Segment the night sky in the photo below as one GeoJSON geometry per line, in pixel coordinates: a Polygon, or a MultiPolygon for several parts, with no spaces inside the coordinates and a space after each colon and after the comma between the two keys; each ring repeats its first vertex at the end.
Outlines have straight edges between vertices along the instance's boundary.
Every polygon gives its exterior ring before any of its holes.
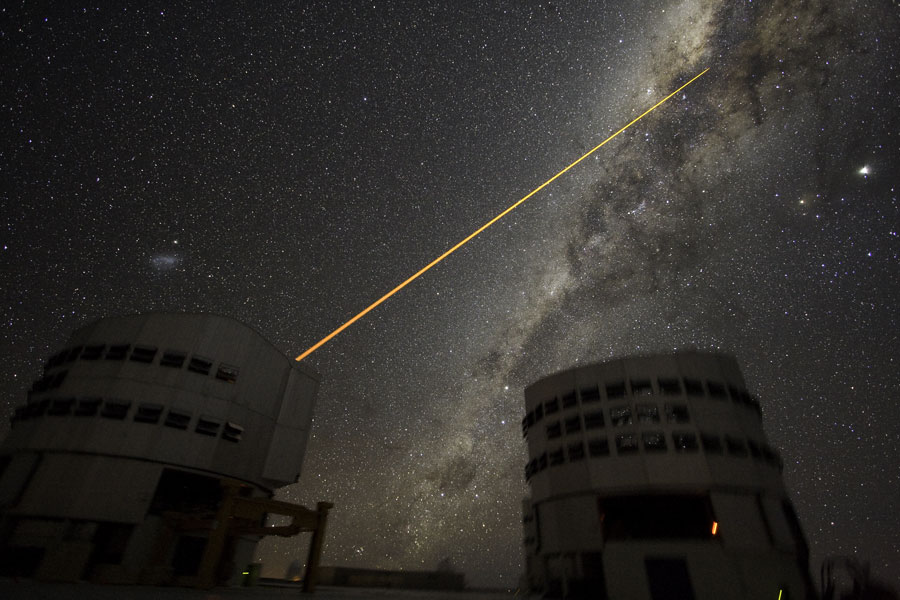
{"type": "MultiPolygon", "coordinates": [[[[76,327],[108,315],[152,311],[200,311],[228,315],[251,325],[292,358],[700,71],[709,73],[307,359],[323,378],[301,482],[278,495],[305,504],[333,500],[324,564],[431,570],[446,558],[475,585],[515,586],[523,567],[521,516],[526,451],[521,435],[524,386],[550,372],[619,355],[689,348],[733,352],[762,404],[766,432],[785,457],[784,476],[811,543],[813,573],[827,554],[855,554],[895,586],[900,585],[900,409],[898,166],[900,162],[900,19],[896,2],[773,1],[364,3],[246,3],[153,3],[145,10],[29,2],[0,11],[0,170],[2,331],[0,435],[45,361],[76,327]]],[[[266,540],[259,549],[268,574],[281,576],[290,560],[305,556],[306,540],[266,540]]]]}

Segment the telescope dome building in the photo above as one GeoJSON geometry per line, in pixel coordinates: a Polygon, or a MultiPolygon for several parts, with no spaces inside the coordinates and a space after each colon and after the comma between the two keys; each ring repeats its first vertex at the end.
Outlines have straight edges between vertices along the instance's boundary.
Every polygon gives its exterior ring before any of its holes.
{"type": "Polygon", "coordinates": [[[47,360],[43,376],[33,384],[26,403],[15,410],[11,430],[0,446],[0,560],[6,574],[67,581],[166,583],[206,587],[235,578],[250,561],[259,537],[271,532],[286,535],[315,529],[330,505],[323,502],[319,512],[271,499],[274,489],[297,482],[304,457],[319,379],[314,371],[284,356],[255,330],[233,319],[215,315],[162,313],[106,318],[76,330],[62,349],[47,360]],[[293,516],[291,527],[264,528],[267,512],[293,516]]]}
{"type": "Polygon", "coordinates": [[[525,473],[532,494],[522,502],[528,587],[554,597],[661,599],[806,598],[811,592],[806,541],[782,480],[780,456],[764,436],[759,401],[748,393],[736,359],[727,355],[690,351],[662,355],[628,357],[570,369],[540,379],[525,389],[526,414],[522,423],[529,453],[525,473]]]}

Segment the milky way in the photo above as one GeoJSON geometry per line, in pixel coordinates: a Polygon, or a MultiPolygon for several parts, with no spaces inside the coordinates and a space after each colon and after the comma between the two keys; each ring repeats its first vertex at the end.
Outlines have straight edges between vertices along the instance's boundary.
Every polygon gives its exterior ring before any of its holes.
{"type": "MultiPolygon", "coordinates": [[[[524,386],[549,372],[612,356],[684,348],[716,349],[736,354],[751,389],[761,397],[766,432],[785,457],[784,476],[811,543],[813,572],[827,554],[855,554],[898,585],[900,524],[893,501],[900,496],[897,339],[898,249],[898,24],[896,6],[886,2],[694,2],[659,3],[467,3],[463,9],[431,3],[340,5],[286,9],[205,3],[141,10],[30,8],[2,11],[2,169],[3,407],[10,416],[48,357],[75,327],[105,315],[156,310],[210,311],[235,317],[258,329],[288,356],[296,355],[701,70],[711,68],[704,77],[307,359],[323,378],[303,477],[278,496],[307,504],[334,501],[324,563],[429,570],[446,558],[476,585],[515,586],[522,569],[521,500],[527,493],[520,425],[524,386]]],[[[267,573],[278,577],[303,548],[300,540],[263,541],[260,554],[267,573]]]]}

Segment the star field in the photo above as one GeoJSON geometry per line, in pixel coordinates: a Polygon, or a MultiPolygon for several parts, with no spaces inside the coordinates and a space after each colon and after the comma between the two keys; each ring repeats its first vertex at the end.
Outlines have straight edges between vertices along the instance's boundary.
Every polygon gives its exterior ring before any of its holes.
{"type": "MultiPolygon", "coordinates": [[[[148,9],[41,6],[0,9],[0,112],[2,338],[0,435],[48,358],[75,328],[103,316],[148,311],[201,311],[229,315],[254,327],[292,358],[707,66],[705,76],[305,360],[323,376],[301,481],[278,496],[313,506],[317,500],[334,501],[323,560],[324,564],[430,570],[446,558],[474,585],[516,586],[523,567],[521,501],[524,496],[523,388],[546,373],[614,356],[686,348],[715,349],[736,354],[749,386],[761,398],[765,430],[785,459],[784,477],[810,542],[813,574],[825,556],[852,554],[871,563],[874,574],[900,587],[900,518],[898,297],[899,292],[898,9],[890,2],[686,0],[660,3],[564,2],[334,3],[286,7],[228,3],[153,3],[148,9]]],[[[306,550],[302,540],[266,540],[259,547],[266,574],[277,576],[306,550]]]]}

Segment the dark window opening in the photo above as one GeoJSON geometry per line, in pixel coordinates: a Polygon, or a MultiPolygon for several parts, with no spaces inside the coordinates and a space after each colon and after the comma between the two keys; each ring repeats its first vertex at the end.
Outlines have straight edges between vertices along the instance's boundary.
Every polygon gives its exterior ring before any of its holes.
{"type": "Polygon", "coordinates": [[[218,435],[221,424],[221,422],[211,418],[201,416],[198,420],[195,431],[198,433],[214,437],[218,435]]]}
{"type": "Polygon", "coordinates": [[[160,365],[179,369],[183,366],[186,359],[186,354],[181,352],[171,351],[165,351],[160,361],[160,365]]]}
{"type": "Polygon", "coordinates": [[[50,399],[45,399],[38,401],[31,401],[26,404],[24,414],[25,418],[33,418],[43,416],[46,412],[50,403],[50,399]]]}
{"type": "Polygon", "coordinates": [[[102,564],[109,565],[117,565],[121,563],[134,528],[133,524],[102,522],[98,525],[92,540],[93,548],[88,562],[89,566],[102,564]]]}
{"type": "Polygon", "coordinates": [[[729,385],[728,388],[731,397],[734,402],[741,402],[741,391],[737,387],[733,385],[729,385]]]}
{"type": "Polygon", "coordinates": [[[668,423],[688,423],[690,419],[687,405],[681,404],[666,403],[664,407],[668,423]]]}
{"type": "Polygon", "coordinates": [[[650,380],[631,380],[632,395],[636,396],[649,395],[653,393],[652,385],[650,380]]]}
{"type": "Polygon", "coordinates": [[[38,393],[45,391],[50,388],[53,380],[53,376],[47,375],[35,381],[32,385],[30,389],[31,392],[38,393]]]}
{"type": "Polygon", "coordinates": [[[642,432],[642,438],[643,446],[646,451],[659,452],[665,452],[667,449],[666,439],[664,433],[660,431],[654,432],[642,432]]]}
{"type": "Polygon", "coordinates": [[[598,439],[593,439],[588,441],[588,450],[591,457],[609,456],[609,441],[605,438],[600,438],[598,439]]]}
{"type": "Polygon", "coordinates": [[[568,458],[570,462],[582,461],[585,457],[585,449],[583,443],[579,442],[575,444],[570,444],[568,447],[568,458]]]}
{"type": "Polygon", "coordinates": [[[622,434],[615,437],[617,451],[618,455],[634,453],[638,451],[638,445],[637,436],[634,434],[622,434]]]}
{"type": "Polygon", "coordinates": [[[751,409],[755,411],[760,418],[762,417],[761,405],[759,399],[754,396],[749,396],[748,401],[748,405],[751,409]]]}
{"type": "Polygon", "coordinates": [[[598,508],[600,512],[604,538],[608,540],[643,539],[709,539],[713,537],[711,523],[715,520],[708,497],[703,495],[665,495],[652,495],[624,496],[598,499],[598,508]]]}
{"type": "Polygon", "coordinates": [[[646,404],[637,404],[636,407],[637,418],[639,423],[657,423],[660,421],[658,408],[656,405],[646,404]]]}
{"type": "Polygon", "coordinates": [[[528,429],[529,425],[528,420],[529,422],[528,416],[533,417],[533,413],[529,413],[527,416],[522,419],[521,425],[523,437],[527,437],[528,429]]]}
{"type": "Polygon", "coordinates": [[[570,434],[578,432],[582,429],[581,423],[581,419],[579,415],[575,415],[575,416],[567,418],[565,421],[565,430],[566,434],[570,434]]]}
{"type": "Polygon", "coordinates": [[[710,397],[720,399],[727,398],[727,393],[725,387],[722,383],[711,381],[707,381],[707,388],[709,392],[710,397]]]}
{"type": "Polygon", "coordinates": [[[187,367],[189,371],[204,375],[209,374],[212,364],[211,360],[198,356],[192,356],[187,367]]]}
{"type": "Polygon", "coordinates": [[[692,432],[673,432],[672,435],[674,449],[678,452],[696,452],[698,449],[698,443],[696,434],[692,432]]]}
{"type": "Polygon", "coordinates": [[[185,576],[187,577],[197,575],[206,548],[207,540],[205,537],[201,537],[190,535],[181,535],[176,543],[174,548],[171,566],[173,575],[177,577],[185,576]]]}
{"type": "Polygon", "coordinates": [[[136,345],[131,353],[130,360],[137,362],[148,363],[152,363],[157,353],[157,348],[149,346],[136,345]]]}
{"type": "Polygon", "coordinates": [[[727,451],[730,455],[741,457],[747,456],[748,452],[745,444],[742,440],[735,437],[726,435],[725,438],[725,443],[727,451]]]}
{"type": "Polygon", "coordinates": [[[549,415],[555,413],[559,411],[559,406],[558,401],[556,398],[549,400],[544,403],[545,410],[545,414],[549,415]]]}
{"type": "Polygon", "coordinates": [[[29,419],[28,410],[28,406],[20,406],[15,408],[13,415],[11,419],[11,425],[21,421],[29,419]]]}
{"type": "Polygon", "coordinates": [[[751,456],[756,460],[761,461],[762,459],[762,454],[760,445],[756,442],[752,440],[748,440],[747,445],[751,456]]]}
{"type": "Polygon", "coordinates": [[[238,375],[239,369],[235,366],[224,364],[219,365],[216,375],[216,379],[231,383],[235,383],[238,375]]]}
{"type": "Polygon", "coordinates": [[[779,468],[779,469],[783,468],[783,462],[778,452],[770,446],[766,445],[763,445],[762,449],[764,460],[771,466],[775,466],[779,468]]]}
{"type": "Polygon", "coordinates": [[[584,416],[585,429],[592,429],[603,428],[605,424],[604,417],[602,411],[596,411],[594,412],[586,413],[584,416]]]}
{"type": "Polygon", "coordinates": [[[577,399],[575,390],[568,393],[562,396],[562,408],[570,408],[577,405],[577,399]]]}
{"type": "Polygon", "coordinates": [[[234,442],[236,443],[241,441],[244,429],[240,426],[230,422],[226,422],[222,434],[222,438],[228,441],[234,442]]]}
{"type": "Polygon", "coordinates": [[[546,469],[547,467],[547,454],[545,451],[538,459],[538,471],[542,471],[546,469]]]}
{"type": "Polygon", "coordinates": [[[631,409],[627,406],[619,406],[610,408],[610,418],[612,426],[617,427],[631,425],[632,423],[631,409]]]}
{"type": "Polygon", "coordinates": [[[124,360],[130,348],[130,344],[121,344],[119,345],[113,345],[108,348],[105,359],[110,360],[124,360]]]}
{"type": "Polygon", "coordinates": [[[559,422],[550,423],[546,427],[546,434],[548,439],[553,439],[557,438],[561,436],[561,426],[559,422]]]}
{"type": "Polygon", "coordinates": [[[163,405],[154,403],[142,403],[137,408],[134,418],[135,422],[154,424],[158,423],[163,410],[163,405]]]}
{"type": "Polygon", "coordinates": [[[704,394],[702,383],[700,380],[694,379],[684,378],[684,385],[687,395],[692,396],[703,396],[704,394]]]}
{"type": "Polygon", "coordinates": [[[165,426],[183,430],[186,430],[192,418],[192,413],[170,409],[167,414],[164,424],[165,426]]]}
{"type": "Polygon", "coordinates": [[[534,417],[535,423],[539,421],[543,418],[544,415],[543,406],[542,404],[537,404],[539,405],[535,407],[534,412],[534,417]]]}
{"type": "Polygon", "coordinates": [[[600,401],[601,398],[599,388],[596,386],[589,387],[580,390],[581,399],[582,403],[588,403],[600,401]]]}
{"type": "Polygon", "coordinates": [[[54,375],[48,386],[49,389],[55,389],[59,387],[63,383],[66,378],[68,374],[68,370],[63,370],[54,375]]]}
{"type": "Polygon", "coordinates": [[[131,401],[107,400],[103,405],[100,413],[102,417],[121,420],[126,418],[130,408],[131,401]]]}
{"type": "Polygon", "coordinates": [[[713,454],[723,454],[723,447],[721,439],[716,435],[700,433],[700,437],[703,448],[706,453],[713,454]]]}
{"type": "Polygon", "coordinates": [[[52,355],[45,364],[44,369],[50,369],[63,364],[64,360],[68,353],[68,351],[64,350],[52,355]]]}
{"type": "Polygon", "coordinates": [[[619,381],[608,384],[605,386],[607,398],[611,400],[625,397],[626,393],[626,389],[624,381],[619,381]]]}
{"type": "Polygon", "coordinates": [[[94,345],[86,346],[83,351],[81,355],[81,360],[97,360],[101,358],[106,347],[103,343],[99,345],[94,345]]]}
{"type": "Polygon", "coordinates": [[[97,415],[101,402],[101,398],[93,397],[83,398],[79,400],[74,412],[74,416],[93,416],[97,415]]]}
{"type": "Polygon", "coordinates": [[[556,466],[564,464],[565,460],[563,449],[559,449],[555,450],[548,453],[549,466],[556,466]]]}
{"type": "Polygon", "coordinates": [[[53,399],[47,411],[47,415],[62,416],[71,414],[72,408],[75,403],[75,398],[56,398],[58,399],[53,399]]]}
{"type": "Polygon", "coordinates": [[[659,378],[658,382],[660,393],[664,395],[680,395],[682,392],[681,385],[678,379],[667,379],[659,378]]]}
{"type": "Polygon", "coordinates": [[[73,362],[78,359],[83,349],[83,346],[76,346],[69,350],[65,359],[65,362],[73,362]]]}

